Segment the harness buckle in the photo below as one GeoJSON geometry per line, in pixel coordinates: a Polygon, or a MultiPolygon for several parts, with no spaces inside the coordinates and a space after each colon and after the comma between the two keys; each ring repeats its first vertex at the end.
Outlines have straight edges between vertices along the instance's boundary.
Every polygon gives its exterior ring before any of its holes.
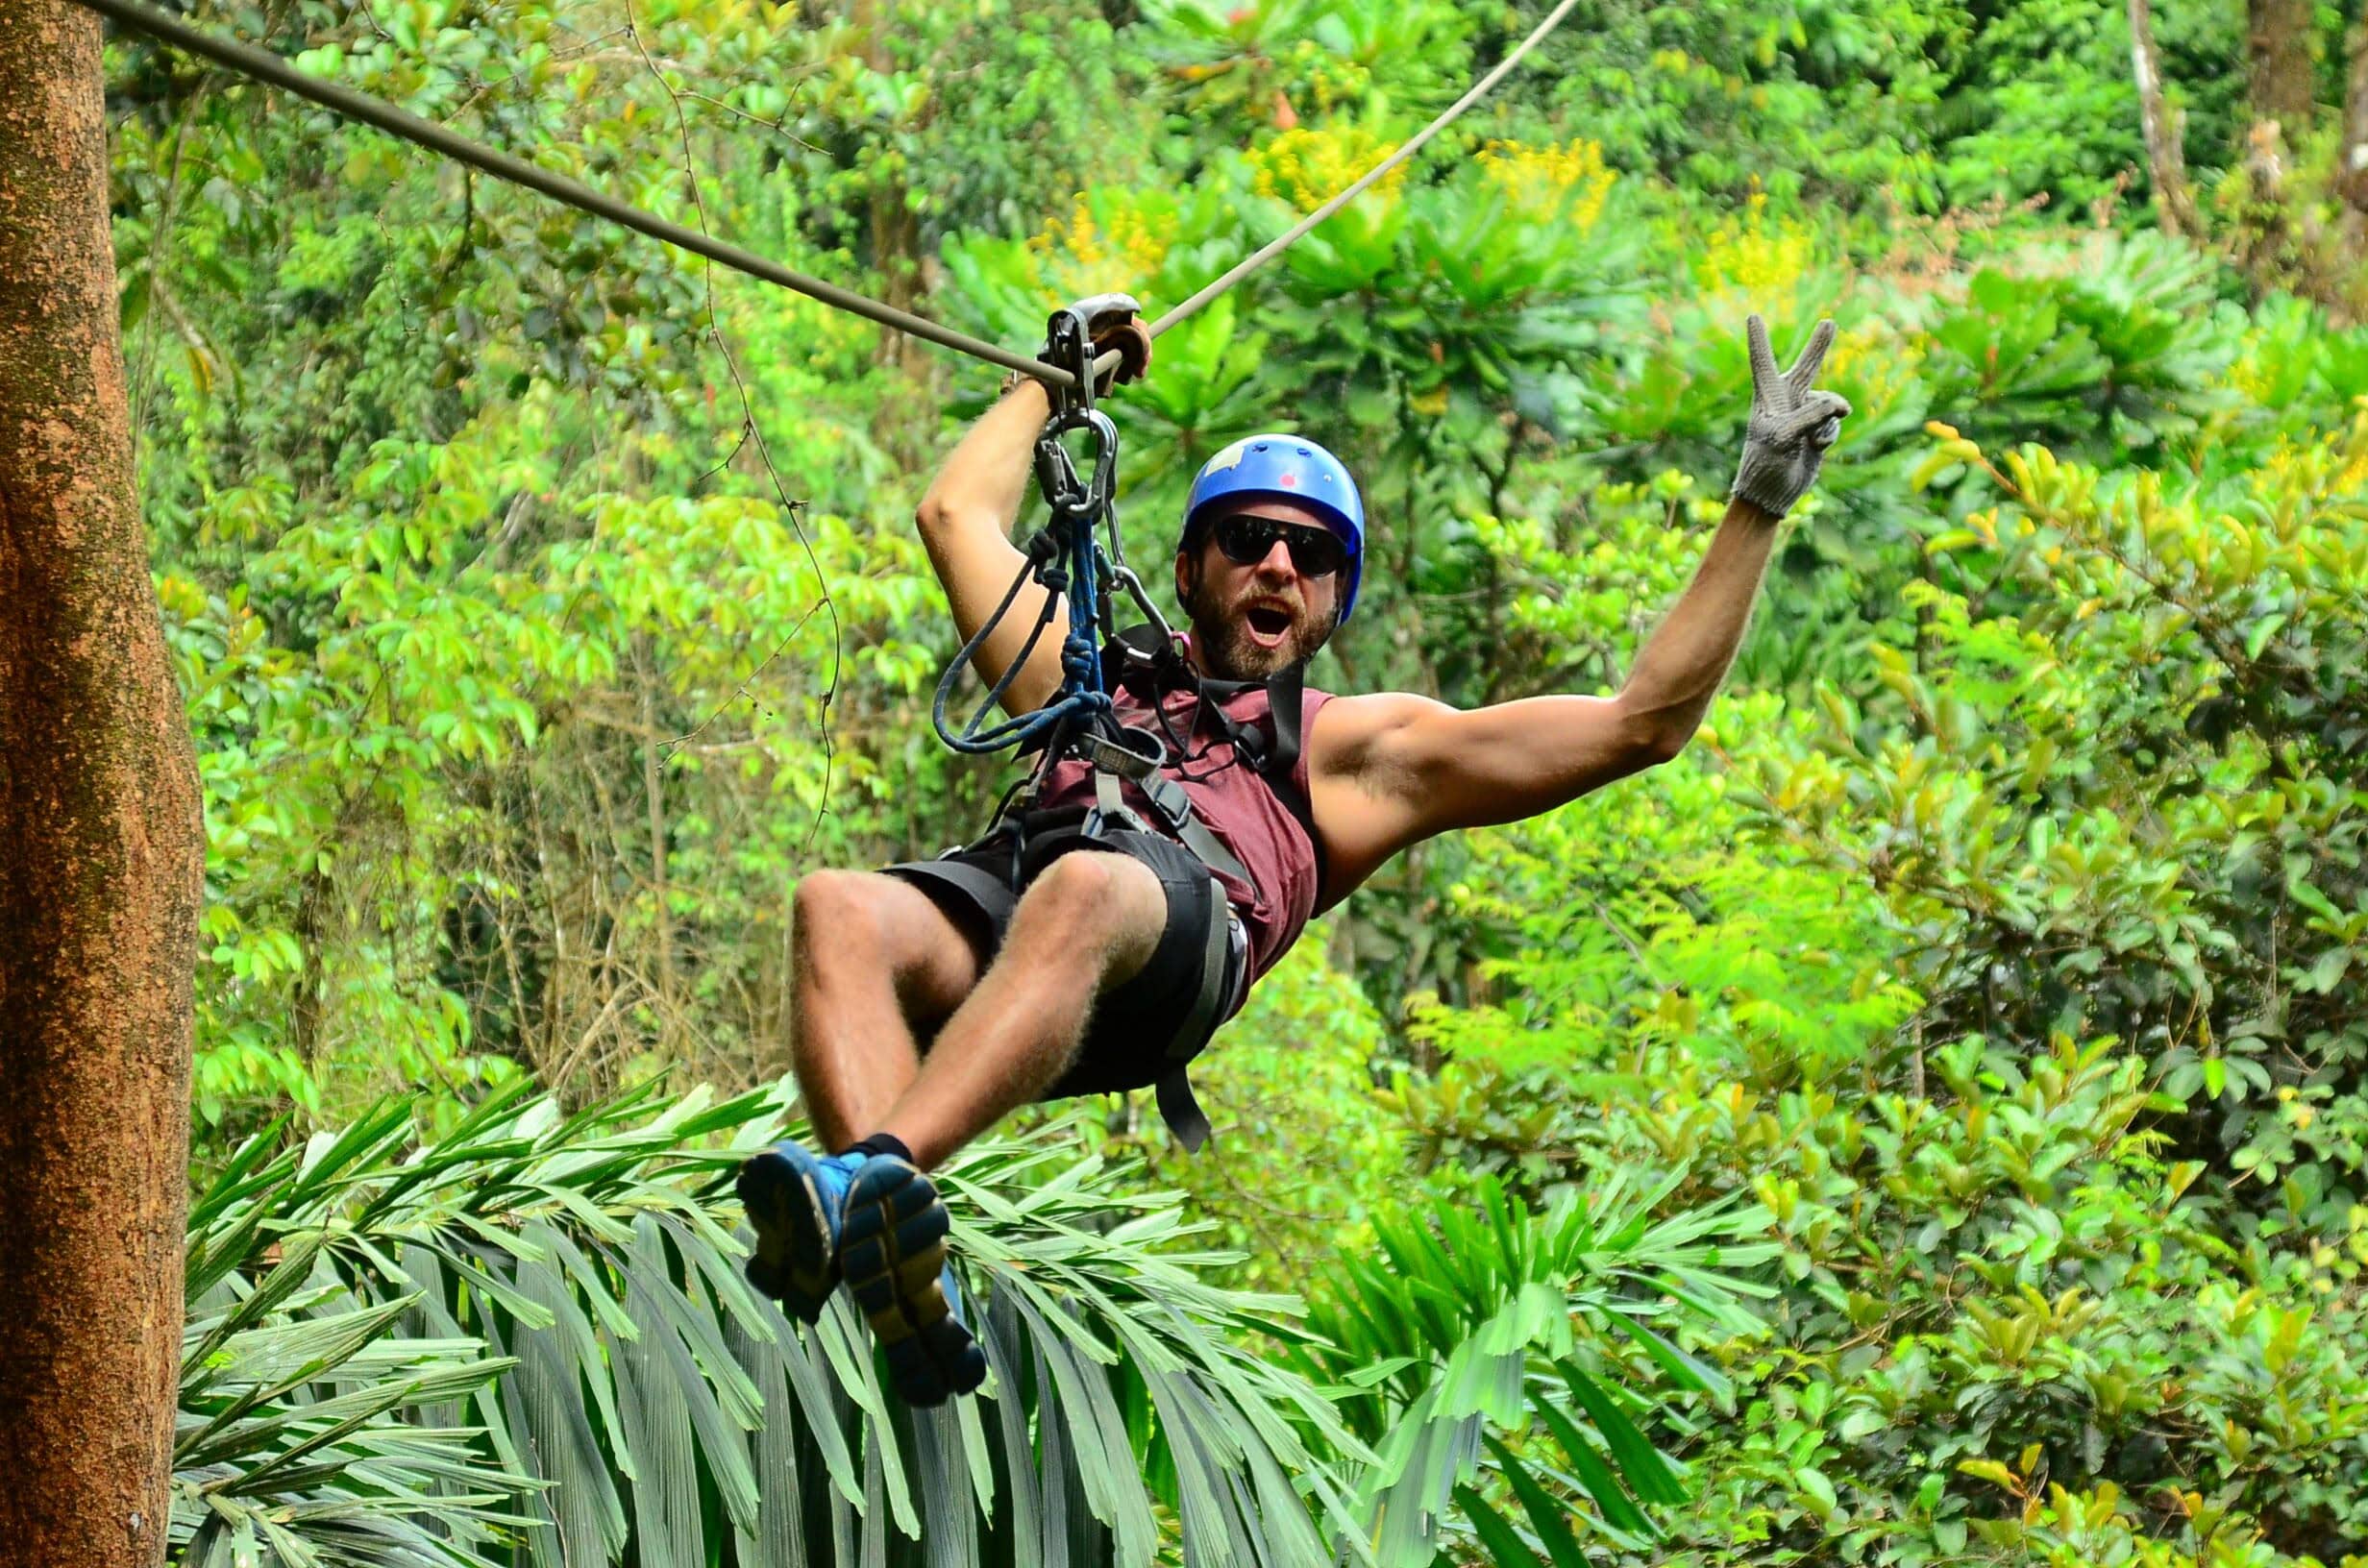
{"type": "Polygon", "coordinates": [[[1156,737],[1144,730],[1128,727],[1122,730],[1122,739],[1115,740],[1090,731],[1076,738],[1075,749],[1097,772],[1113,773],[1139,784],[1151,777],[1165,759],[1165,752],[1156,737]]]}

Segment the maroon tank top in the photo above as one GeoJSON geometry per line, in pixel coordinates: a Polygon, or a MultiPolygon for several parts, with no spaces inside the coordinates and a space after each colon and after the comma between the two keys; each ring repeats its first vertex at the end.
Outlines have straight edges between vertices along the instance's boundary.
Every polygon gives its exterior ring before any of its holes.
{"type": "MultiPolygon", "coordinates": [[[[1171,731],[1189,740],[1182,767],[1172,761],[1162,771],[1181,783],[1199,818],[1250,873],[1251,882],[1215,871],[1248,938],[1252,979],[1263,976],[1294,943],[1312,916],[1320,891],[1317,849],[1308,829],[1225,737],[1219,726],[1198,714],[1198,693],[1172,689],[1161,698],[1171,731]]],[[[1054,767],[1039,807],[1091,805],[1096,799],[1092,770],[1084,761],[1072,759],[1054,767]]],[[[1236,692],[1219,704],[1237,726],[1266,734],[1270,697],[1262,685],[1236,692]]],[[[1317,714],[1332,695],[1309,689],[1302,694],[1301,747],[1290,779],[1302,800],[1308,799],[1308,747],[1317,714]]],[[[1147,702],[1129,686],[1113,695],[1114,713],[1120,723],[1163,733],[1147,702]]],[[[1125,802],[1155,828],[1159,820],[1139,789],[1128,782],[1123,789],[1125,802]]]]}

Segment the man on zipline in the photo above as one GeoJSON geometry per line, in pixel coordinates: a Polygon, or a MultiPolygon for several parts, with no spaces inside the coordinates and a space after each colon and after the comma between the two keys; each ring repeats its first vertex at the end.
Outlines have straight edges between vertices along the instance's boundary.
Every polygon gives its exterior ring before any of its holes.
{"type": "MultiPolygon", "coordinates": [[[[1808,489],[1849,404],[1811,384],[1834,333],[1822,321],[1793,369],[1780,373],[1757,315],[1747,322],[1754,402],[1730,505],[1695,575],[1614,697],[1544,696],[1465,711],[1406,692],[1333,697],[1300,687],[1302,668],[1355,606],[1364,552],[1362,500],[1346,469],[1315,443],[1281,433],[1240,440],[1210,458],[1193,484],[1174,556],[1174,587],[1191,622],[1187,657],[1115,693],[1116,718],[1166,740],[1164,765],[1124,782],[1080,760],[1059,764],[1033,808],[967,850],[877,872],[819,871],[795,890],[794,1066],[821,1150],[785,1142],[747,1163],[739,1188],[757,1238],[750,1279],[810,1323],[843,1277],[867,1315],[904,1399],[925,1406],[978,1386],[986,1367],[954,1298],[944,1207],[925,1173],[1019,1107],[1046,1098],[1157,1087],[1162,1113],[1190,1145],[1207,1134],[1182,1068],[1305,927],[1403,849],[1439,833],[1532,817],[1677,754],[1696,729],[1738,650],[1782,517],[1808,489]]],[[[988,625],[1024,557],[1010,540],[1049,402],[1042,383],[1022,380],[963,437],[920,505],[917,524],[964,639],[988,625]]],[[[1120,381],[1143,375],[1151,350],[1130,299],[1092,301],[1095,349],[1121,350],[1120,381]]],[[[1045,590],[1030,586],[973,658],[990,683],[1017,659],[1045,590]]],[[[1004,698],[1015,715],[1052,700],[1064,677],[1057,638],[1032,652],[1004,698]]]]}

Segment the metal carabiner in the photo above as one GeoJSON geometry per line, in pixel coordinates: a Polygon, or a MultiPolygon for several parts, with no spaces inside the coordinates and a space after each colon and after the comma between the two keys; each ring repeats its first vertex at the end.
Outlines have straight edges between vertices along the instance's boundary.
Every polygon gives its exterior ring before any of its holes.
{"type": "Polygon", "coordinates": [[[1040,429],[1035,452],[1036,473],[1044,499],[1057,518],[1096,521],[1109,508],[1114,497],[1118,438],[1116,429],[1109,417],[1091,407],[1073,407],[1056,411],[1040,429]],[[1092,433],[1094,444],[1088,478],[1080,478],[1075,461],[1061,437],[1080,429],[1092,433]]]}
{"type": "MultiPolygon", "coordinates": [[[[1093,406],[1091,325],[1080,311],[1064,309],[1050,318],[1047,360],[1073,370],[1078,385],[1057,389],[1052,411],[1037,436],[1034,468],[1050,519],[1026,546],[1027,563],[999,606],[943,671],[932,701],[932,720],[940,738],[957,751],[974,754],[1013,747],[1044,746],[1048,764],[1110,723],[1112,705],[1096,631],[1112,631],[1112,588],[1123,562],[1113,562],[1097,542],[1096,527],[1107,519],[1116,547],[1115,495],[1118,433],[1112,420],[1093,406]],[[1066,599],[1069,624],[1061,642],[1062,683],[1051,701],[997,723],[987,718],[1024,664],[1013,660],[974,713],[957,727],[947,716],[954,681],[1011,609],[1023,585],[1031,576],[1049,592],[1024,649],[1032,650],[1050,623],[1053,599],[1066,599]],[[1063,438],[1081,429],[1093,444],[1083,474],[1063,438]]],[[[1141,584],[1125,574],[1131,592],[1142,600],[1141,584]]]]}

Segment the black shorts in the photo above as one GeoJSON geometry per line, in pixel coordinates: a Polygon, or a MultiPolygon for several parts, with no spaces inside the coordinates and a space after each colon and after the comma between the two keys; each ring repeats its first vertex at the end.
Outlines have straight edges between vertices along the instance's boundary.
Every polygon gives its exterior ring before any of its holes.
{"type": "Polygon", "coordinates": [[[1167,919],[1153,953],[1141,971],[1098,998],[1090,1015],[1085,1040],[1073,1066],[1044,1096],[1052,1099],[1153,1087],[1199,1052],[1245,997],[1248,966],[1246,935],[1208,868],[1184,845],[1155,833],[1122,830],[1089,838],[1078,830],[1082,810],[1027,815],[979,842],[931,860],[888,866],[882,870],[917,886],[975,940],[989,959],[999,949],[1021,892],[1064,853],[1085,850],[1124,853],[1157,873],[1167,894],[1167,919]]]}

